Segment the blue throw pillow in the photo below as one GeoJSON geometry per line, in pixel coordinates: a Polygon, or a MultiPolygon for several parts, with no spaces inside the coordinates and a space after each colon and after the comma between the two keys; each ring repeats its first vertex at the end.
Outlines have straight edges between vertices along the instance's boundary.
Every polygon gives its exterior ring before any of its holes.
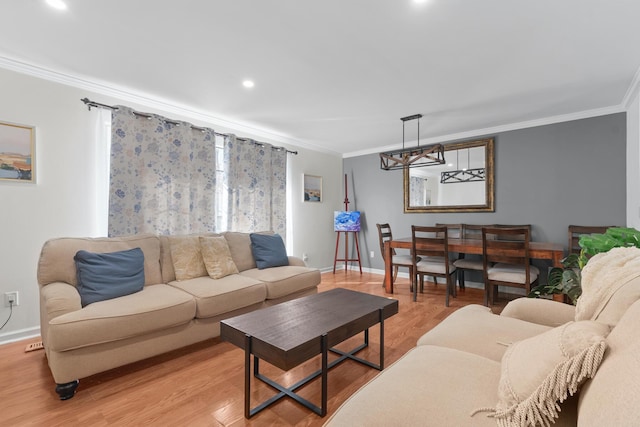
{"type": "Polygon", "coordinates": [[[106,300],[134,293],[142,290],[145,281],[144,270],[144,255],[140,247],[128,250],[109,253],[93,253],[82,250],[78,251],[74,257],[77,271],[78,288],[81,298],[81,303],[83,307],[94,302],[106,300]]]}
{"type": "Polygon", "coordinates": [[[284,243],[280,235],[276,234],[271,235],[252,233],[250,236],[252,253],[258,269],[263,269],[272,267],[289,265],[289,262],[284,243]]]}

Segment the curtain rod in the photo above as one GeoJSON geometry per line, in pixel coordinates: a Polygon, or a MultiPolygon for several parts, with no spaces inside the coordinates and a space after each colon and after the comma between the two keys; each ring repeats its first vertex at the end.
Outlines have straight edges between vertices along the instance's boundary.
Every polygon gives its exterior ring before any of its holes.
{"type": "MultiPolygon", "coordinates": [[[[117,110],[117,107],[92,101],[85,97],[80,100],[88,107],[88,110],[91,110],[91,107],[101,108],[113,110],[117,110]]],[[[252,142],[263,147],[265,146],[257,141],[245,138],[236,137],[236,139],[247,142],[252,142]]],[[[152,115],[133,111],[134,114],[141,117],[150,118],[152,117],[152,115]]],[[[204,131],[206,129],[204,128],[191,125],[192,129],[200,131],[204,131]]],[[[215,135],[225,137],[230,135],[222,133],[213,131],[215,135]]],[[[166,119],[164,120],[171,124],[177,125],[179,122],[166,119]]],[[[297,151],[293,151],[286,149],[286,152],[292,154],[296,155],[299,153],[297,151]]],[[[280,147],[272,146],[272,148],[277,150],[284,149],[284,147],[280,147]]]]}

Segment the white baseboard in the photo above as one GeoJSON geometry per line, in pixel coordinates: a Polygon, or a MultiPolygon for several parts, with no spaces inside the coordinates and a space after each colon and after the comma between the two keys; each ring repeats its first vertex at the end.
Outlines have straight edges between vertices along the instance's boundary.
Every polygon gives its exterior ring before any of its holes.
{"type": "MultiPolygon", "coordinates": [[[[504,292],[516,295],[525,296],[525,291],[521,289],[509,287],[505,287],[499,286],[498,291],[500,292],[504,292]]],[[[465,280],[465,287],[477,289],[484,289],[484,283],[465,280]]],[[[378,274],[385,275],[385,270],[376,269],[363,267],[362,271],[374,274],[378,274]]],[[[399,271],[397,277],[409,279],[409,275],[408,271],[406,272],[399,271]]],[[[344,264],[336,265],[336,273],[340,270],[344,271],[344,264]]],[[[354,271],[359,271],[358,266],[349,265],[348,269],[354,271]]],[[[332,271],[332,266],[322,270],[322,272],[332,271]]]]}
{"type": "Polygon", "coordinates": [[[2,345],[33,338],[40,338],[40,327],[33,327],[20,330],[5,333],[0,335],[0,345],[2,345]]]}

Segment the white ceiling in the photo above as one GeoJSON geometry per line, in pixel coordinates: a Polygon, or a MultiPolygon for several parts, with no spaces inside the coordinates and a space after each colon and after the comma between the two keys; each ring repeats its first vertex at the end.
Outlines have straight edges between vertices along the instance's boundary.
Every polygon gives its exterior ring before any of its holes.
{"type": "MultiPolygon", "coordinates": [[[[402,117],[421,112],[421,140],[432,141],[461,137],[488,130],[622,111],[630,90],[638,83],[640,64],[640,0],[431,0],[419,5],[410,0],[155,0],[66,0],[69,10],[62,12],[47,7],[43,0],[4,0],[0,6],[0,60],[36,67],[166,103],[217,119],[225,120],[293,144],[348,155],[395,147],[402,143],[402,117]],[[255,80],[255,87],[249,91],[240,84],[245,77],[255,80]]],[[[407,122],[407,142],[415,138],[415,122],[407,122]]]]}

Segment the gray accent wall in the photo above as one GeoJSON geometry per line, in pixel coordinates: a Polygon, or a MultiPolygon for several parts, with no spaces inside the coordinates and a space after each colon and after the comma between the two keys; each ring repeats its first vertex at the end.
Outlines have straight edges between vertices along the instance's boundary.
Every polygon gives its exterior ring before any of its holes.
{"type": "Polygon", "coordinates": [[[626,225],[626,113],[609,115],[511,131],[477,137],[495,137],[495,212],[461,213],[403,213],[402,170],[386,171],[380,169],[378,153],[344,159],[344,170],[353,186],[350,209],[362,211],[363,226],[360,236],[362,268],[385,269],[380,252],[376,223],[390,223],[394,237],[409,237],[411,225],[432,225],[436,223],[509,224],[533,224],[532,240],[556,242],[567,246],[567,225],[626,225]],[[374,251],[374,257],[370,258],[370,251],[374,251]]]}

